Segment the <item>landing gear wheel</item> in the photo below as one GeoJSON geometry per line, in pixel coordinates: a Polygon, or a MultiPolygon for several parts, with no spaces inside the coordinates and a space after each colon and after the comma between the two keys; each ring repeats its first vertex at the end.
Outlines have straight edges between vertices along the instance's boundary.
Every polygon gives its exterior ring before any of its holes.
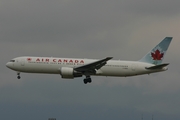
{"type": "Polygon", "coordinates": [[[16,77],[19,79],[22,77],[18,76],[16,77]]]}
{"type": "Polygon", "coordinates": [[[18,71],[17,76],[18,74],[17,78],[20,79],[21,77],[20,78],[20,73],[18,71]]]}
{"type": "Polygon", "coordinates": [[[87,79],[84,79],[84,84],[87,84],[88,83],[87,79]]]}
{"type": "Polygon", "coordinates": [[[91,83],[92,81],[90,77],[86,77],[84,80],[84,84],[91,83]]]}
{"type": "Polygon", "coordinates": [[[91,83],[92,82],[91,78],[89,78],[87,79],[88,83],[91,83]]]}

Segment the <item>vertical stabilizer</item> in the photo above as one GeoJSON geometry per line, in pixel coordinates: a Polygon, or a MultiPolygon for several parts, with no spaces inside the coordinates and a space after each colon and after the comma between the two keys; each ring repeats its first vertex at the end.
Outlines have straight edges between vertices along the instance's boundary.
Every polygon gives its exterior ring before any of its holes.
{"type": "Polygon", "coordinates": [[[166,52],[172,39],[172,37],[167,37],[165,38],[155,47],[147,54],[139,61],[144,62],[154,64],[156,65],[161,64],[164,58],[166,52]]]}

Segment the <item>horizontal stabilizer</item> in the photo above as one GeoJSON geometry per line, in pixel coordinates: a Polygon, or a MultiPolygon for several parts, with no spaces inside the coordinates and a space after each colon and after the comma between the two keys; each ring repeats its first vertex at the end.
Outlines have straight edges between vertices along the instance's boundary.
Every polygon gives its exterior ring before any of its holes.
{"type": "Polygon", "coordinates": [[[168,65],[170,64],[168,63],[164,63],[166,64],[161,64],[150,67],[146,67],[146,69],[162,69],[162,68],[167,66],[168,65]]]}

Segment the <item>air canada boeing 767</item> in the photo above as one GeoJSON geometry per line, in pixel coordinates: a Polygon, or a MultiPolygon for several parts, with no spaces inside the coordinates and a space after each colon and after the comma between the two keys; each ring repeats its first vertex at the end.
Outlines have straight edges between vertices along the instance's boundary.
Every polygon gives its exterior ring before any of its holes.
{"type": "Polygon", "coordinates": [[[35,73],[54,74],[60,74],[62,78],[71,79],[78,77],[86,76],[85,77],[84,82],[85,84],[93,82],[92,81],[90,76],[92,75],[99,76],[107,76],[124,77],[140,75],[153,73],[158,72],[166,71],[167,69],[167,65],[169,65],[169,63],[162,63],[163,60],[166,52],[172,39],[172,37],[166,37],[156,46],[148,53],[141,59],[138,61],[128,61],[114,60],[110,60],[114,57],[107,57],[103,59],[98,60],[96,59],[91,59],[69,58],[65,58],[43,57],[36,57],[28,56],[18,57],[11,60],[5,65],[9,68],[17,72],[17,78],[20,79],[20,74],[21,72],[30,73],[35,73]]]}

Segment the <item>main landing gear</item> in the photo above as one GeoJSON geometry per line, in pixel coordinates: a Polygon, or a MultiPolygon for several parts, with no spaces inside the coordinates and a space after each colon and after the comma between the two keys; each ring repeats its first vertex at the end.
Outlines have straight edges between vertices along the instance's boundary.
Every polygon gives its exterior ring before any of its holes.
{"type": "Polygon", "coordinates": [[[20,79],[21,77],[20,78],[20,73],[17,73],[17,78],[20,79]]]}
{"type": "Polygon", "coordinates": [[[92,81],[90,77],[91,76],[86,76],[86,78],[84,80],[84,84],[91,83],[92,81]]]}

